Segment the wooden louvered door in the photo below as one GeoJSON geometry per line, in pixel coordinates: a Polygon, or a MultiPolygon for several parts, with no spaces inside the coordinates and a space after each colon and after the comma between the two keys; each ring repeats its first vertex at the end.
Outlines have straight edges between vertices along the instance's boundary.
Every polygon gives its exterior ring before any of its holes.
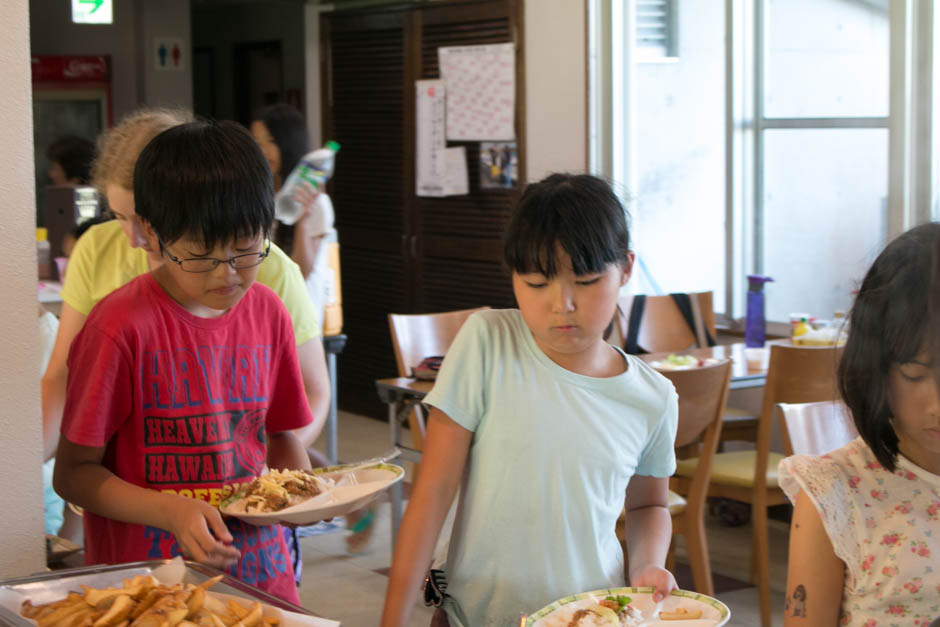
{"type": "MultiPolygon", "coordinates": [[[[514,305],[510,279],[502,268],[502,235],[510,210],[520,193],[519,189],[479,189],[480,142],[448,142],[449,146],[466,146],[470,194],[440,198],[414,196],[415,278],[414,311],[429,312],[484,306],[509,307],[514,305]]],[[[415,31],[420,35],[420,56],[416,73],[422,79],[439,78],[438,47],[505,43],[516,43],[517,103],[521,101],[522,68],[520,11],[516,0],[494,0],[460,5],[436,5],[417,11],[415,31]]],[[[517,105],[516,122],[520,180],[525,180],[524,134],[522,108],[517,105]]]]}
{"type": "Polygon", "coordinates": [[[438,77],[437,47],[515,42],[517,58],[517,97],[516,116],[519,180],[525,180],[520,0],[467,0],[410,8],[391,8],[325,13],[321,18],[324,136],[339,141],[342,147],[331,189],[341,247],[344,329],[349,341],[339,359],[339,403],[344,409],[378,417],[385,416],[374,387],[374,380],[395,375],[396,369],[386,317],[388,313],[423,313],[480,306],[507,307],[514,304],[510,280],[501,267],[501,237],[510,209],[521,190],[479,189],[479,142],[448,143],[467,147],[470,194],[443,198],[416,197],[414,193],[415,162],[414,80],[438,77]]]}
{"type": "Polygon", "coordinates": [[[388,312],[408,311],[412,298],[408,281],[405,254],[405,218],[410,168],[405,130],[411,110],[405,98],[404,82],[410,79],[405,49],[411,19],[407,11],[382,13],[330,14],[321,19],[321,62],[324,79],[324,137],[337,140],[341,146],[331,190],[340,242],[344,331],[349,340],[338,359],[338,400],[343,408],[373,416],[382,409],[373,384],[377,378],[392,376],[396,373],[386,316],[388,312]]]}

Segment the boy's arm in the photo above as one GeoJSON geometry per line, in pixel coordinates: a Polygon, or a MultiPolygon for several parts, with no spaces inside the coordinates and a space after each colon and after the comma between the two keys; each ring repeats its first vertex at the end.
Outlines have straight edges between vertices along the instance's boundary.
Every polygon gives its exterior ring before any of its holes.
{"type": "Polygon", "coordinates": [[[806,627],[838,624],[841,608],[845,565],[835,552],[818,513],[811,499],[802,490],[797,496],[791,524],[784,622],[785,627],[806,627]]]}
{"type": "Polygon", "coordinates": [[[67,361],[69,350],[74,339],[82,328],[87,317],[66,303],[63,303],[60,314],[59,325],[53,350],[41,381],[41,396],[43,431],[43,460],[47,461],[54,456],[57,447],[65,402],[68,372],[67,361]]]}
{"type": "Polygon", "coordinates": [[[295,469],[302,470],[311,468],[310,458],[295,431],[283,431],[267,434],[267,464],[269,468],[281,470],[288,469],[295,469]]]}
{"type": "Polygon", "coordinates": [[[419,473],[403,518],[394,553],[381,625],[387,627],[407,625],[419,590],[419,586],[431,562],[433,550],[445,518],[459,486],[472,439],[473,434],[459,425],[437,408],[432,408],[429,414],[425,444],[419,473]]]}
{"type": "Polygon", "coordinates": [[[124,522],[158,527],[173,533],[184,556],[218,568],[227,568],[238,560],[240,553],[235,547],[224,545],[233,541],[217,509],[203,501],[167,494],[133,485],[119,478],[101,464],[105,448],[76,445],[62,436],[57,451],[53,482],[56,492],[65,500],[85,508],[101,516],[124,522]]]}
{"type": "Polygon", "coordinates": [[[629,561],[629,586],[655,586],[654,600],[660,600],[677,586],[673,577],[664,567],[666,557],[671,540],[672,530],[671,516],[668,510],[668,477],[635,476],[630,479],[626,492],[625,505],[625,530],[629,561]]]}

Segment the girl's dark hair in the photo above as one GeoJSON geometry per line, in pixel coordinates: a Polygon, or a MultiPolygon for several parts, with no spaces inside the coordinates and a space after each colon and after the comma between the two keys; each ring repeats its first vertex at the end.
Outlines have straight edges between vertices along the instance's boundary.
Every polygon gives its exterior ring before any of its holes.
{"type": "Polygon", "coordinates": [[[76,179],[79,183],[87,185],[90,179],[92,165],[95,159],[96,151],[94,143],[87,139],[72,135],[61,138],[49,145],[46,154],[48,161],[59,163],[68,179],[76,179]]]}
{"type": "Polygon", "coordinates": [[[204,243],[207,249],[239,239],[270,234],[274,213],[273,183],[269,168],[260,148],[251,135],[239,124],[232,122],[198,121],[173,127],[158,134],[141,152],[134,170],[134,196],[136,213],[150,224],[163,243],[168,244],[185,237],[204,243]]]}
{"type": "MultiPolygon", "coordinates": [[[[280,170],[279,174],[282,186],[291,172],[300,161],[311,149],[309,136],[304,118],[296,108],[286,103],[279,103],[266,106],[257,111],[252,119],[263,122],[280,152],[280,170]]],[[[278,223],[276,229],[275,236],[276,242],[281,248],[289,252],[292,248],[295,226],[278,223]]]]}
{"type": "Polygon", "coordinates": [[[311,150],[309,134],[304,119],[298,110],[291,105],[284,103],[279,103],[264,107],[257,111],[252,119],[263,122],[280,151],[281,163],[280,172],[276,173],[280,175],[282,182],[286,180],[290,173],[299,162],[301,158],[311,150]]]}
{"type": "Polygon", "coordinates": [[[558,244],[571,259],[574,273],[580,275],[601,272],[611,263],[622,265],[626,263],[631,248],[626,211],[606,180],[590,175],[553,174],[544,179],[527,186],[511,217],[505,238],[504,259],[510,270],[520,273],[539,273],[551,278],[559,272],[556,250],[558,244]]]}
{"type": "Polygon", "coordinates": [[[935,333],[927,331],[940,323],[940,314],[930,294],[932,285],[940,285],[940,278],[936,273],[940,240],[940,223],[933,222],[913,228],[892,241],[877,258],[863,280],[850,314],[848,338],[838,370],[838,380],[841,393],[853,416],[858,432],[884,467],[894,471],[898,452],[898,438],[891,424],[892,412],[888,403],[887,384],[891,366],[912,361],[927,344],[932,355],[937,350],[935,333]]]}

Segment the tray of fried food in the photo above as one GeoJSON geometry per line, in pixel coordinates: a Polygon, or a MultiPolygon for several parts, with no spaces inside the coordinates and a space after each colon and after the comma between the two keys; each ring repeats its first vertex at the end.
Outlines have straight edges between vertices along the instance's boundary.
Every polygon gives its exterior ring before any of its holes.
{"type": "Polygon", "coordinates": [[[222,600],[207,592],[210,587],[223,578],[222,574],[196,585],[191,583],[161,584],[152,575],[139,575],[124,579],[122,587],[94,588],[82,585],[82,592],[71,592],[63,599],[44,604],[34,605],[29,599],[24,602],[20,611],[21,615],[42,627],[264,627],[280,624],[278,618],[264,616],[261,602],[222,600]]]}

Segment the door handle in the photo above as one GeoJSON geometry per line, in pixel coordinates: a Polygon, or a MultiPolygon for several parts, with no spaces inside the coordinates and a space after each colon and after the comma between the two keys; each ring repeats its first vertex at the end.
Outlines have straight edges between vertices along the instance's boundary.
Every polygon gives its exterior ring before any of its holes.
{"type": "Polygon", "coordinates": [[[412,257],[415,258],[417,257],[417,235],[412,235],[410,243],[410,252],[412,257]]]}

